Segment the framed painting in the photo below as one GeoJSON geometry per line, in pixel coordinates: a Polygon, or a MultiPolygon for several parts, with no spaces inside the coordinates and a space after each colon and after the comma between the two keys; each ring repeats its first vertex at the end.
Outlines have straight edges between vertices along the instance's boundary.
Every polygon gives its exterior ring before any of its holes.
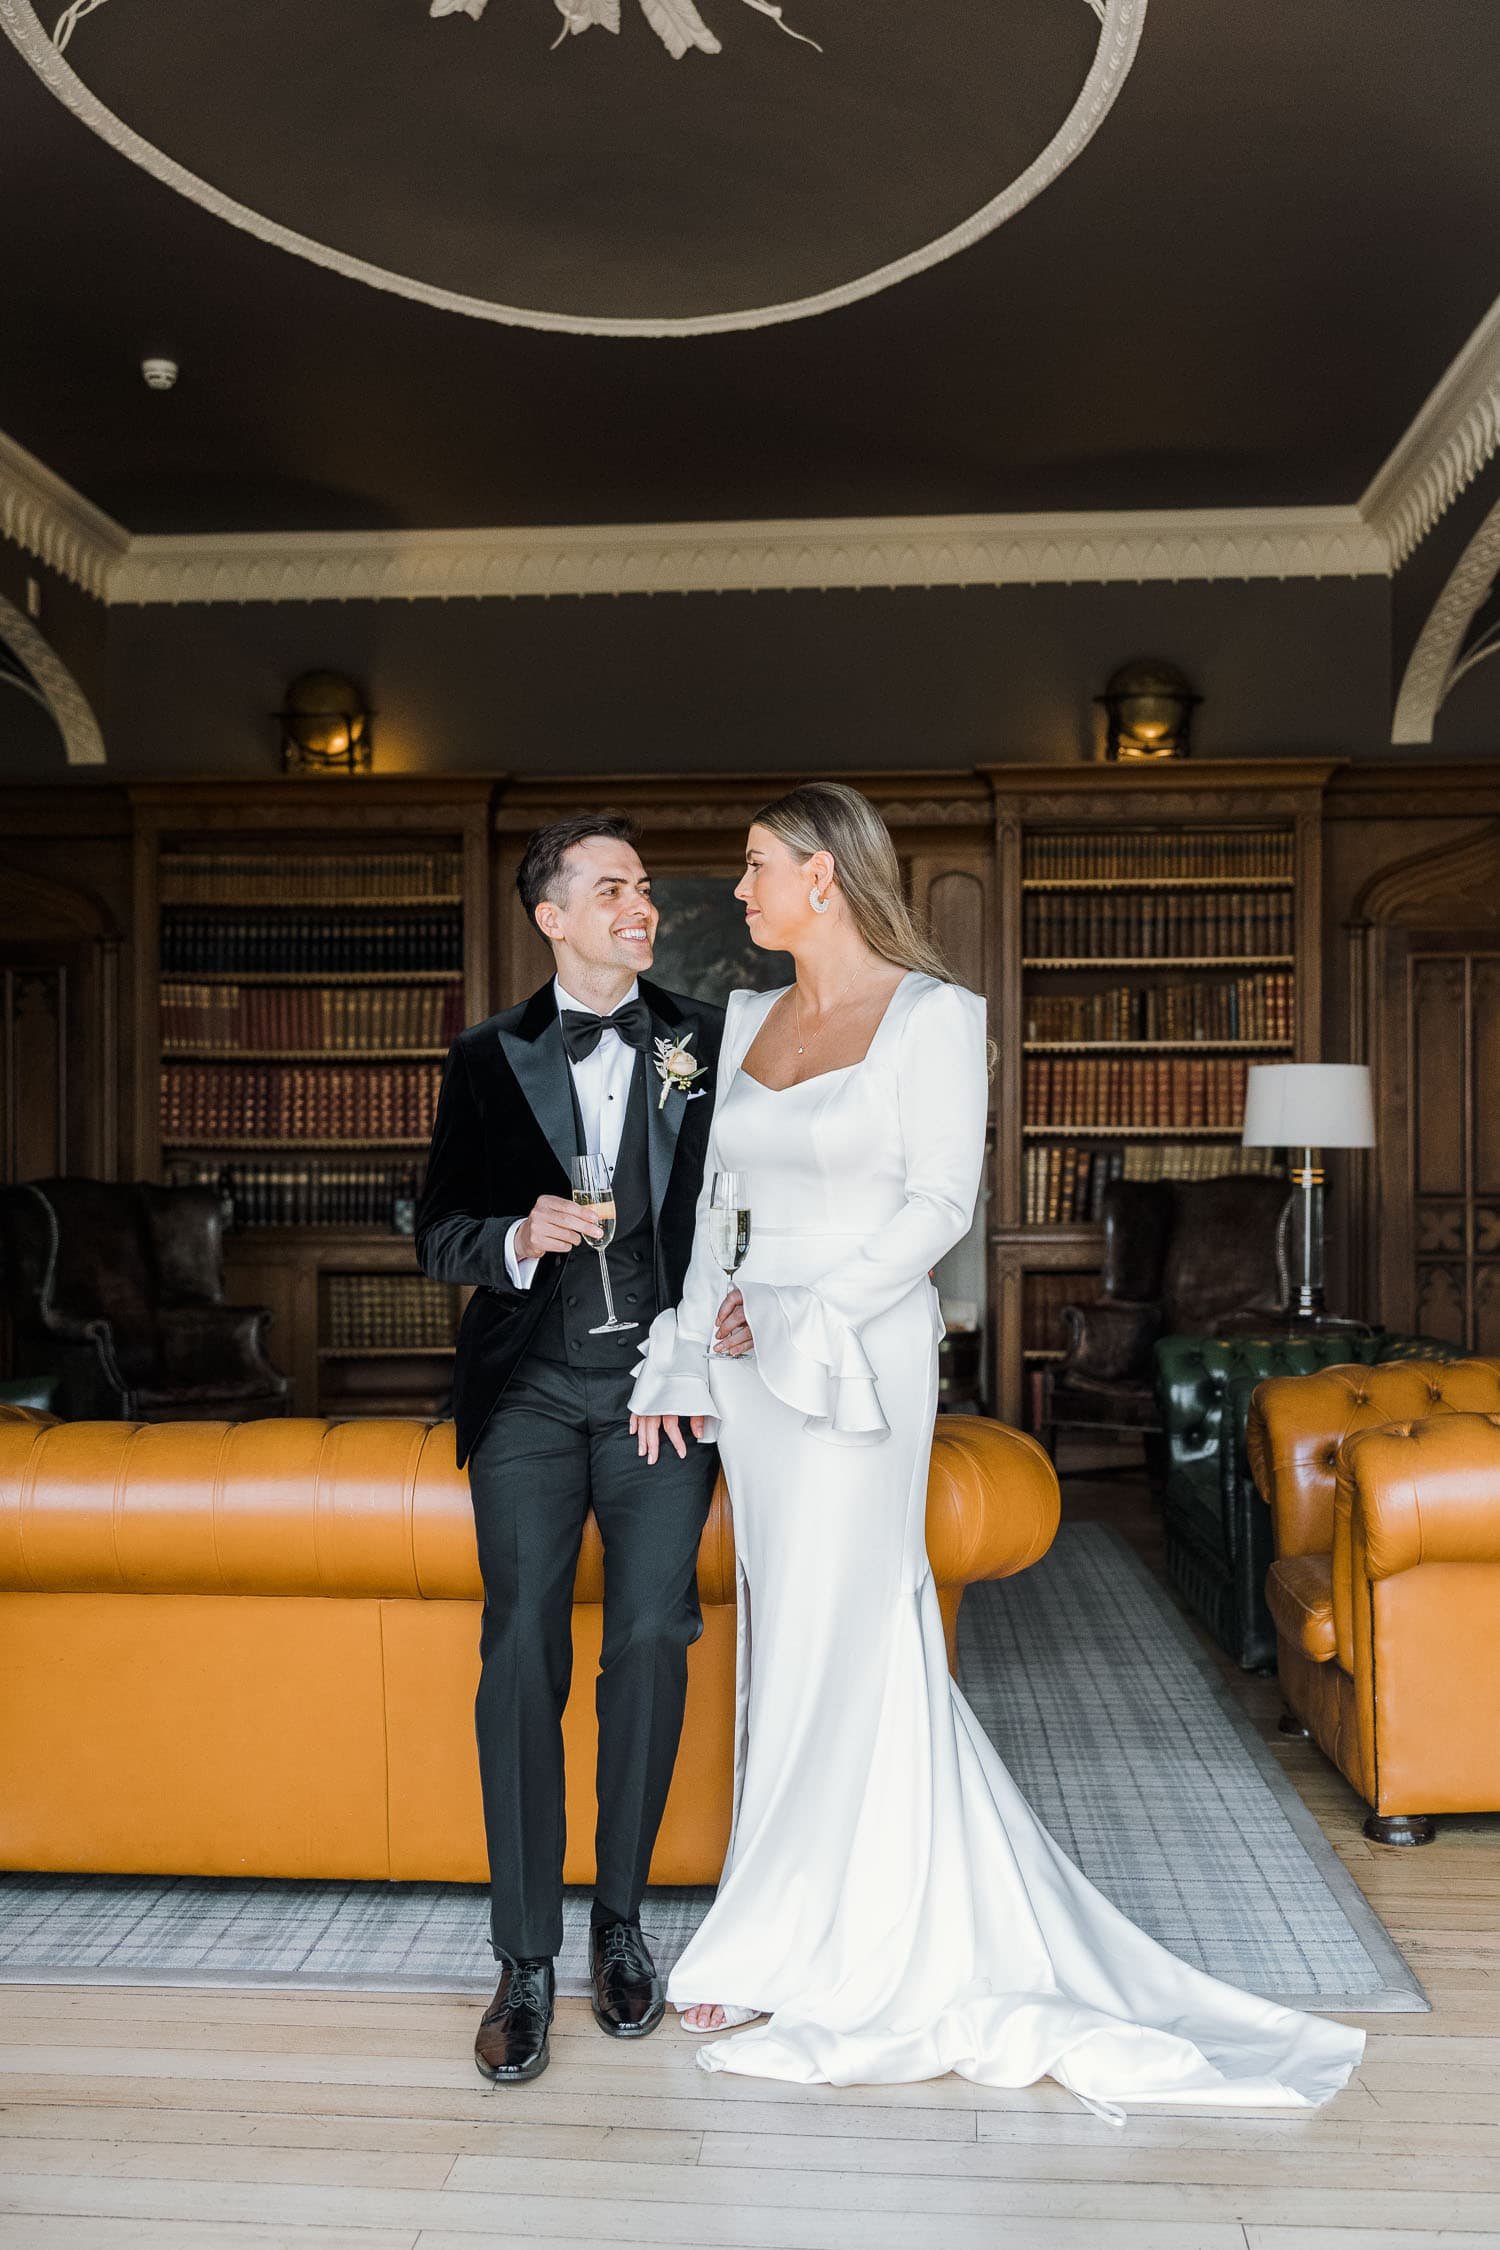
{"type": "Polygon", "coordinates": [[[662,915],[651,973],[653,980],[670,990],[723,1006],[733,989],[766,991],[792,982],[795,969],[790,955],[757,948],[747,933],[742,905],[733,896],[733,878],[670,873],[655,877],[652,892],[662,915]]]}

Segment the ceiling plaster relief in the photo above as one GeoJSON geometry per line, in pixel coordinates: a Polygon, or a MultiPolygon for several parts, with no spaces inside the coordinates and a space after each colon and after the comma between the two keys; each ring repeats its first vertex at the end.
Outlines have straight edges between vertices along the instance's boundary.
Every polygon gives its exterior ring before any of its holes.
{"type": "Polygon", "coordinates": [[[103,737],[90,705],[74,677],[33,623],[13,604],[0,595],[0,639],[20,662],[35,687],[35,698],[47,710],[57,726],[69,765],[102,765],[107,761],[103,737]]]}
{"type": "MultiPolygon", "coordinates": [[[[211,213],[271,244],[355,280],[443,309],[486,320],[553,331],[620,336],[674,337],[754,329],[837,309],[894,286],[967,248],[1012,218],[1051,185],[1086,148],[1112,109],[1136,58],[1148,0],[1081,0],[1100,22],[1091,65],[1061,124],[1031,162],[970,216],[906,253],[826,287],[775,302],[684,316],[632,317],[520,305],[455,289],[348,252],[254,209],[176,160],[101,101],[67,58],[88,51],[86,23],[105,0],[78,0],[54,15],[49,33],[31,0],[0,0],[0,27],[52,93],[113,148],[211,213]]],[[[647,13],[673,53],[719,49],[690,0],[642,0],[647,13]],[[691,32],[696,22],[710,44],[691,32]]],[[[592,26],[618,29],[618,0],[567,0],[563,34],[592,26]]],[[[440,12],[477,19],[483,8],[456,0],[440,12]]],[[[749,0],[749,6],[780,21],[780,8],[749,0]]],[[[1030,0],[1036,8],[1060,7],[1064,0],[1030,0]]],[[[809,68],[830,67],[821,49],[809,68]]]]}
{"type": "Polygon", "coordinates": [[[1466,647],[1466,635],[1495,587],[1500,568],[1500,505],[1498,501],[1486,516],[1459,559],[1432,608],[1410,656],[1398,694],[1392,728],[1392,744],[1411,746],[1432,744],[1438,712],[1457,681],[1479,663],[1500,651],[1500,627],[1490,626],[1466,647]]]}

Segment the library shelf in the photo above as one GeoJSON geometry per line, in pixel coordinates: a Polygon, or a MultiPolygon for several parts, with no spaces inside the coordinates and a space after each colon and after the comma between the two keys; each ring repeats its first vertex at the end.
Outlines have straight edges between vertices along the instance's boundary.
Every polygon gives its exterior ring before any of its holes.
{"type": "Polygon", "coordinates": [[[1263,1040],[1236,1038],[1212,1038],[1181,1040],[1129,1038],[1116,1040],[1059,1040],[1027,1039],[1022,1042],[1023,1053],[1102,1053],[1113,1054],[1136,1053],[1290,1053],[1295,1045],[1291,1040],[1263,1040]]]}
{"type": "Polygon", "coordinates": [[[330,1063],[345,1066],[381,1061],[442,1060],[448,1051],[445,1047],[379,1048],[338,1050],[217,1048],[201,1046],[174,1046],[163,1044],[162,1060],[217,1063],[278,1062],[330,1063]]]}
{"type": "Polygon", "coordinates": [[[1120,955],[1102,956],[1022,957],[1022,970],[1049,971],[1064,970],[1229,968],[1294,967],[1297,959],[1292,953],[1200,956],[1142,956],[1120,955]]]}
{"type": "Polygon", "coordinates": [[[326,986],[428,983],[458,984],[464,980],[464,970],[455,967],[446,969],[307,971],[162,969],[161,981],[166,983],[231,984],[243,986],[326,986]]]}
{"type": "Polygon", "coordinates": [[[1290,875],[1241,876],[1162,876],[1076,877],[1072,878],[1024,877],[1020,887],[1026,892],[1084,892],[1201,890],[1293,889],[1295,879],[1290,875]]]}

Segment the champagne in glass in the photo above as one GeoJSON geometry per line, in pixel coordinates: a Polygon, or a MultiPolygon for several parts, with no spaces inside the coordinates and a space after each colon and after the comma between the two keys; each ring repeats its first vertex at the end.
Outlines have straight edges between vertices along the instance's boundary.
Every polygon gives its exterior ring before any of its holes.
{"type": "MultiPolygon", "coordinates": [[[[721,1171],[714,1174],[707,1217],[710,1248],[728,1281],[732,1281],[749,1248],[751,1233],[748,1176],[741,1171],[721,1171]]],[[[750,1352],[735,1356],[750,1357],[750,1352]]]]}
{"type": "Polygon", "coordinates": [[[588,1330],[593,1335],[622,1333],[637,1328],[638,1322],[618,1319],[614,1306],[606,1252],[615,1235],[616,1208],[610,1167],[601,1155],[589,1154],[575,1157],[572,1169],[572,1198],[576,1205],[588,1209],[600,1223],[601,1233],[593,1243],[598,1255],[607,1315],[606,1321],[588,1330]]]}

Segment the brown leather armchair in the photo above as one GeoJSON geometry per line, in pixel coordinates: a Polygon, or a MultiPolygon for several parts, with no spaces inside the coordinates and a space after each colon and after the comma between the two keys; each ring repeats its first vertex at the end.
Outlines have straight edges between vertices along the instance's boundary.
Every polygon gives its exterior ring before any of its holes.
{"type": "Polygon", "coordinates": [[[16,1375],[53,1375],[52,1409],[64,1419],[99,1418],[146,1422],[173,1419],[247,1420],[289,1412],[290,1385],[263,1352],[268,1310],[223,1302],[222,1212],[212,1190],[69,1177],[47,1179],[0,1189],[0,1264],[11,1321],[16,1375]]]}
{"type": "Polygon", "coordinates": [[[1285,1178],[1261,1174],[1232,1174],[1194,1182],[1112,1180],[1103,1193],[1104,1243],[1100,1298],[1061,1308],[1068,1339],[1063,1359],[1046,1373],[1039,1436],[1052,1454],[1060,1427],[1141,1434],[1148,1439],[1148,1458],[1159,1471],[1161,1420],[1157,1405],[1153,1346],[1166,1335],[1214,1335],[1263,1325],[1283,1317],[1289,1294],[1284,1242],[1290,1191],[1285,1178]]]}
{"type": "Polygon", "coordinates": [[[1371,1807],[1363,1832],[1384,1845],[1430,1842],[1439,1812],[1500,1810],[1500,1400],[1500,1359],[1447,1362],[1396,1361],[1267,1379],[1253,1391],[1247,1445],[1257,1489],[1272,1511],[1275,1554],[1265,1592],[1276,1631],[1278,1676],[1287,1707],[1283,1732],[1311,1736],[1371,1807]]]}

